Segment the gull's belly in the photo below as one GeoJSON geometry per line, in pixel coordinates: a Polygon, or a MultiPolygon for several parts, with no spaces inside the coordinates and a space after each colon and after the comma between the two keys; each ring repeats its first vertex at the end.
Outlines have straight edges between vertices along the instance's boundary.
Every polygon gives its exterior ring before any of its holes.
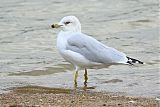
{"type": "Polygon", "coordinates": [[[60,51],[61,56],[67,61],[71,63],[75,66],[84,67],[88,67],[93,66],[101,64],[99,63],[92,62],[90,61],[80,54],[69,50],[62,50],[64,51],[60,51]]]}

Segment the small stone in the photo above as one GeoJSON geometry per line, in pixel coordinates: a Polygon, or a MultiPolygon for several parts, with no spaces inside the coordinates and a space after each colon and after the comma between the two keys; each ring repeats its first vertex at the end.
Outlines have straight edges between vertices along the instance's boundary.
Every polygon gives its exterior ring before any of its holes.
{"type": "Polygon", "coordinates": [[[41,102],[44,100],[40,99],[40,103],[41,102]]]}
{"type": "Polygon", "coordinates": [[[71,102],[72,103],[74,103],[73,99],[71,102]]]}
{"type": "Polygon", "coordinates": [[[160,101],[160,98],[157,97],[155,100],[158,101],[160,101]]]}
{"type": "Polygon", "coordinates": [[[120,103],[118,103],[118,105],[123,105],[120,103]]]}
{"type": "Polygon", "coordinates": [[[56,101],[59,103],[62,101],[60,100],[56,101]]]}
{"type": "Polygon", "coordinates": [[[118,96],[112,96],[112,98],[118,98],[118,96]]]}
{"type": "Polygon", "coordinates": [[[106,106],[106,104],[103,104],[103,106],[106,106]]]}
{"type": "Polygon", "coordinates": [[[40,105],[32,105],[34,106],[30,106],[33,107],[40,107],[40,105]]]}

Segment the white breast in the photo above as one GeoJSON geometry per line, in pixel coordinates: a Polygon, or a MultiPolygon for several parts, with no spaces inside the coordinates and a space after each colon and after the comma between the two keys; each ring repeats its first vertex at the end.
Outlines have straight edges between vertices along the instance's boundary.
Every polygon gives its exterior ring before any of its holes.
{"type": "Polygon", "coordinates": [[[65,33],[67,32],[61,32],[58,34],[57,43],[57,47],[59,52],[63,58],[74,65],[81,66],[89,66],[94,64],[95,63],[91,62],[83,56],[80,54],[66,49],[67,44],[68,46],[67,39],[71,36],[73,35],[68,33],[70,32],[65,33]]]}

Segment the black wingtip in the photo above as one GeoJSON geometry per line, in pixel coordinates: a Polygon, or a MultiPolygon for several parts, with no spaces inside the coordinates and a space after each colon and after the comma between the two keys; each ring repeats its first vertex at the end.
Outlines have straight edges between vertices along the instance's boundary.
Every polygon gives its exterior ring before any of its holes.
{"type": "Polygon", "coordinates": [[[133,58],[127,57],[128,60],[127,63],[133,65],[133,63],[145,64],[144,63],[144,62],[138,60],[133,58]]]}

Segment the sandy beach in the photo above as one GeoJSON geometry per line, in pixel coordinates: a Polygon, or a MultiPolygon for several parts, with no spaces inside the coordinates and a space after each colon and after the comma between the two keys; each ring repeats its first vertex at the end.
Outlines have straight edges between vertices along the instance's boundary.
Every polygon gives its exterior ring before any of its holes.
{"type": "Polygon", "coordinates": [[[117,94],[113,93],[93,92],[86,90],[76,90],[57,88],[52,88],[36,86],[24,86],[26,87],[21,87],[15,88],[9,93],[0,95],[0,103],[1,107],[159,107],[160,102],[159,102],[154,98],[136,97],[119,95],[117,92],[117,94]]]}

